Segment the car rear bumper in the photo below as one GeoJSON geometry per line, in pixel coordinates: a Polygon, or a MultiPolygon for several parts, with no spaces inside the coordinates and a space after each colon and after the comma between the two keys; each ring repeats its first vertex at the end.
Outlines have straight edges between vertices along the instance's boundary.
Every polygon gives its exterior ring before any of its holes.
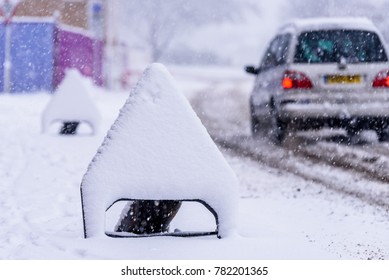
{"type": "Polygon", "coordinates": [[[305,94],[299,94],[283,96],[278,100],[278,114],[281,119],[338,119],[350,119],[357,118],[361,119],[366,118],[389,118],[389,93],[380,93],[370,93],[366,94],[354,93],[327,93],[322,95],[318,94],[311,95],[305,94]]]}

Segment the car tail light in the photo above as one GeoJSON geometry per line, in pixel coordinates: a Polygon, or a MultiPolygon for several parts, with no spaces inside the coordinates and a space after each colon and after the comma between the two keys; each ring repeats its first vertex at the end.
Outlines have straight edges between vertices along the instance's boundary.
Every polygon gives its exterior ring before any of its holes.
{"type": "Polygon", "coordinates": [[[385,70],[380,72],[379,72],[375,78],[372,84],[373,87],[389,87],[389,70],[385,70]]]}
{"type": "Polygon", "coordinates": [[[285,71],[282,81],[282,87],[285,89],[308,89],[313,88],[313,85],[310,79],[303,73],[295,71],[285,71]]]}

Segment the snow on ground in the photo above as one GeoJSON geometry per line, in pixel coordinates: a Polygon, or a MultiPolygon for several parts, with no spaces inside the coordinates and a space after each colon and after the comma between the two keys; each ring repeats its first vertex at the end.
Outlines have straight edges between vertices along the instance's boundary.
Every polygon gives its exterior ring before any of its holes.
{"type": "MultiPolygon", "coordinates": [[[[238,175],[241,183],[241,200],[240,209],[250,215],[254,215],[251,211],[255,210],[254,218],[256,222],[249,225],[248,232],[253,232],[269,234],[276,232],[284,236],[288,234],[302,236],[313,245],[332,253],[339,259],[357,258],[387,259],[389,246],[387,240],[389,226],[387,214],[378,211],[373,207],[330,191],[317,184],[308,182],[299,177],[261,165],[250,160],[228,155],[229,161],[238,175]]],[[[246,232],[242,229],[242,235],[246,232]]]]}
{"type": "MultiPolygon", "coordinates": [[[[100,89],[94,89],[96,103],[102,114],[102,128],[99,134],[91,136],[87,133],[74,136],[59,136],[53,128],[48,134],[41,134],[41,113],[49,101],[50,95],[45,93],[29,94],[0,95],[1,126],[0,171],[0,259],[346,259],[389,258],[389,248],[385,241],[389,235],[388,217],[374,208],[341,196],[291,174],[270,168],[227,151],[223,152],[240,181],[240,198],[237,231],[230,237],[221,240],[213,236],[190,238],[162,237],[127,239],[115,239],[108,237],[84,239],[83,234],[80,192],[80,183],[89,163],[128,96],[127,93],[106,92],[100,89]]],[[[203,69],[185,69],[180,77],[180,69],[173,69],[172,73],[180,83],[182,89],[188,97],[193,97],[201,86],[196,81],[211,91],[212,87],[206,82],[208,78],[203,69]]],[[[202,223],[201,213],[194,208],[188,210],[185,217],[181,217],[187,224],[192,220],[202,223]]],[[[218,85],[224,86],[233,75],[233,71],[225,71],[216,77],[218,85]]]]}

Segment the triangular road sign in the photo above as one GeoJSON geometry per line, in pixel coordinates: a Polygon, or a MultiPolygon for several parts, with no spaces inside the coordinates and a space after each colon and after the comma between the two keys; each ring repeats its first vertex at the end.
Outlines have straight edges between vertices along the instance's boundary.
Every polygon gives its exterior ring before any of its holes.
{"type": "Polygon", "coordinates": [[[233,229],[238,198],[236,177],[197,116],[186,99],[178,90],[174,80],[162,64],[152,64],[144,73],[120,112],[84,176],[81,186],[85,238],[104,235],[105,212],[118,200],[164,200],[199,201],[215,214],[216,221],[216,234],[220,237],[225,236],[233,229]]]}
{"type": "Polygon", "coordinates": [[[87,83],[89,81],[75,69],[69,69],[66,73],[65,77],[53,95],[50,101],[42,113],[42,131],[46,133],[52,123],[59,122],[64,124],[63,131],[67,123],[68,127],[75,123],[87,123],[95,134],[98,131],[101,119],[100,114],[91,96],[91,89],[87,83]]]}

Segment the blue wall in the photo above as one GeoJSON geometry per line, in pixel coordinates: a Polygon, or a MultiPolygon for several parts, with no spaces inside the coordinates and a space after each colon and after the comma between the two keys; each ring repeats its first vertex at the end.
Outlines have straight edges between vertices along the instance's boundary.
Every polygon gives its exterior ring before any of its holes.
{"type": "MultiPolygon", "coordinates": [[[[52,91],[53,87],[54,57],[54,23],[40,22],[12,22],[9,27],[11,30],[11,55],[10,90],[12,92],[52,91]]],[[[0,77],[4,76],[0,72],[0,77]]]]}

